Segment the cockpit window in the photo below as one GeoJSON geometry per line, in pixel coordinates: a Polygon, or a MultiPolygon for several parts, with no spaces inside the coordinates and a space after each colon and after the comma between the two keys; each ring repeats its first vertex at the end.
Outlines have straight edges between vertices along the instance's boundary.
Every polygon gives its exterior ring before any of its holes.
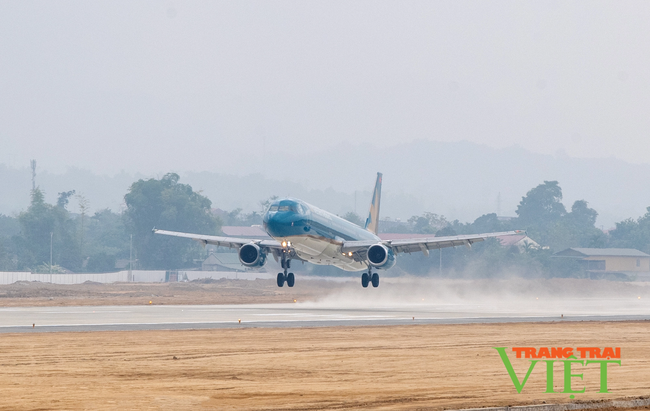
{"type": "Polygon", "coordinates": [[[297,212],[297,210],[295,205],[280,205],[278,209],[278,211],[283,212],[291,211],[293,212],[297,212]]]}
{"type": "Polygon", "coordinates": [[[278,211],[278,205],[272,205],[269,209],[270,212],[274,212],[278,211]]]}

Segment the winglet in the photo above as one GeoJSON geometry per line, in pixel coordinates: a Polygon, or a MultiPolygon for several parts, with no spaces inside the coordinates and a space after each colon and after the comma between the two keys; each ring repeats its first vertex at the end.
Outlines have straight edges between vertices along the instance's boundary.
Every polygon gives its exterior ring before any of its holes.
{"type": "Polygon", "coordinates": [[[368,216],[364,228],[374,234],[377,234],[378,230],[379,213],[380,209],[381,193],[382,177],[382,173],[377,173],[377,178],[376,183],[368,216]]]}

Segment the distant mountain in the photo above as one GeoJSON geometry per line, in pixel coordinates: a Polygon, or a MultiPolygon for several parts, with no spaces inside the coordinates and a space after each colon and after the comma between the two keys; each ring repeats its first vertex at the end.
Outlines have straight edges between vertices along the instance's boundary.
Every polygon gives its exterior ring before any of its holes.
{"type": "Polygon", "coordinates": [[[366,146],[341,146],[316,156],[295,155],[287,159],[280,168],[267,171],[266,175],[273,178],[281,174],[303,182],[310,187],[331,187],[348,193],[358,188],[371,186],[376,170],[384,173],[384,200],[382,204],[382,214],[403,217],[426,210],[464,221],[470,221],[485,213],[497,212],[499,194],[501,215],[514,216],[518,204],[527,191],[546,180],[558,180],[563,190],[565,204],[569,210],[575,200],[585,199],[600,215],[597,224],[607,228],[613,226],[614,222],[644,214],[650,203],[650,192],[647,185],[650,178],[650,164],[632,164],[612,158],[592,159],[574,158],[559,154],[554,156],[533,153],[518,147],[497,149],[469,142],[448,142],[416,141],[385,148],[366,146]]]}
{"type": "MultiPolygon", "coordinates": [[[[609,229],[617,221],[642,215],[650,204],[650,190],[646,189],[650,168],[648,164],[635,165],[614,159],[586,159],[536,154],[517,147],[498,149],[467,142],[448,143],[425,141],[417,141],[386,148],[367,146],[339,146],[322,153],[288,153],[277,159],[277,166],[269,167],[260,162],[243,159],[238,170],[220,170],[218,164],[213,171],[193,172],[180,172],[181,182],[190,184],[212,200],[215,207],[227,210],[242,208],[246,211],[260,210],[259,202],[273,195],[298,197],[339,214],[352,211],[365,216],[376,171],[384,173],[381,215],[405,219],[412,215],[430,211],[463,221],[472,221],[482,214],[500,211],[501,215],[515,215],[516,206],[527,191],[546,180],[558,180],[563,190],[565,204],[569,209],[575,200],[584,199],[600,213],[597,224],[609,229]]],[[[54,202],[58,192],[74,189],[82,193],[89,199],[92,209],[110,208],[118,212],[123,206],[123,197],[132,182],[149,176],[125,173],[109,177],[95,174],[89,171],[72,168],[62,174],[52,174],[45,171],[38,171],[36,180],[50,202],[54,202]]],[[[0,165],[0,213],[7,214],[18,212],[28,206],[31,184],[29,168],[13,169],[0,165]]],[[[155,177],[160,177],[169,170],[161,170],[155,177]]],[[[76,203],[71,201],[70,209],[75,212],[76,203]]]]}

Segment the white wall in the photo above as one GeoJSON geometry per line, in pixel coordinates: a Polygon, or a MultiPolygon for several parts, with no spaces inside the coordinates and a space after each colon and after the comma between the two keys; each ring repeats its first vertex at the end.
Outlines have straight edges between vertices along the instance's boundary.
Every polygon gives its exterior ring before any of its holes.
{"type": "MultiPolygon", "coordinates": [[[[128,271],[121,271],[114,273],[103,273],[99,274],[91,273],[59,274],[39,274],[27,272],[0,272],[0,284],[11,284],[18,281],[36,281],[45,283],[64,284],[79,284],[88,281],[103,283],[128,282],[128,271]]],[[[189,281],[208,278],[217,280],[225,278],[228,279],[243,279],[247,280],[264,279],[274,279],[276,275],[267,273],[245,272],[198,271],[179,271],[178,274],[179,281],[183,279],[185,274],[189,281]]],[[[159,282],[164,282],[165,278],[166,272],[161,270],[157,271],[149,270],[132,270],[133,281],[146,283],[159,282]]]]}
{"type": "MultiPolygon", "coordinates": [[[[102,273],[98,274],[92,273],[66,274],[33,274],[29,272],[0,272],[0,284],[11,284],[18,281],[37,281],[46,283],[63,284],[78,284],[90,281],[100,283],[128,282],[128,271],[121,271],[114,273],[102,273]]],[[[165,278],[165,271],[157,271],[133,270],[134,282],[164,282],[165,278]]]]}

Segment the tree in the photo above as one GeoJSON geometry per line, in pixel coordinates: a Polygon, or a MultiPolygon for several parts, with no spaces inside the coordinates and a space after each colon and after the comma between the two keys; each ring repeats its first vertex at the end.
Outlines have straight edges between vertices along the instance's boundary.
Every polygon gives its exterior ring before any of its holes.
{"type": "Polygon", "coordinates": [[[616,223],[616,228],[609,232],[609,244],[614,247],[633,248],[643,251],[647,253],[650,252],[650,207],[647,207],[647,212],[636,220],[630,218],[620,222],[616,223]]]}
{"type": "Polygon", "coordinates": [[[20,233],[20,224],[17,218],[0,214],[0,238],[5,238],[10,239],[11,237],[20,233]]]}
{"type": "Polygon", "coordinates": [[[343,217],[344,219],[353,223],[361,227],[365,225],[360,216],[353,212],[347,212],[343,217]]]}
{"type": "Polygon", "coordinates": [[[501,232],[510,229],[507,223],[500,221],[495,212],[490,214],[486,214],[479,217],[463,231],[464,234],[474,234],[494,232],[501,232]]]}
{"type": "Polygon", "coordinates": [[[52,240],[53,262],[70,270],[76,271],[81,268],[81,262],[74,221],[71,220],[65,207],[72,192],[60,193],[56,206],[45,203],[42,191],[38,187],[32,191],[32,196],[29,208],[18,216],[21,229],[21,234],[14,237],[19,261],[18,266],[23,269],[34,268],[39,265],[50,262],[50,243],[52,240]]]}
{"type": "Polygon", "coordinates": [[[11,254],[8,248],[7,243],[5,239],[0,239],[0,271],[11,270],[13,267],[11,256],[11,254]]]}
{"type": "Polygon", "coordinates": [[[525,225],[536,226],[550,223],[556,221],[566,214],[566,210],[564,206],[561,202],[562,198],[562,191],[557,181],[544,181],[544,183],[539,185],[528,192],[522,199],[517,208],[516,212],[519,218],[519,222],[525,225]]]}
{"type": "Polygon", "coordinates": [[[597,211],[588,207],[587,201],[583,200],[579,200],[574,202],[571,212],[566,216],[576,225],[582,227],[592,227],[595,225],[598,215],[597,211]]]}
{"type": "Polygon", "coordinates": [[[561,224],[561,220],[566,214],[566,210],[564,206],[561,202],[562,198],[562,191],[557,181],[544,181],[544,183],[539,185],[528,192],[522,199],[516,211],[518,217],[516,223],[519,229],[525,229],[531,237],[541,244],[550,246],[554,239],[556,239],[565,234],[566,226],[561,224]],[[559,231],[554,234],[553,231],[559,231]]]}
{"type": "Polygon", "coordinates": [[[73,196],[75,194],[75,190],[71,190],[71,191],[59,193],[58,199],[57,202],[57,207],[63,208],[65,209],[69,203],[69,198],[73,196]]]}
{"type": "MultiPolygon", "coordinates": [[[[567,247],[575,246],[584,247],[603,247],[606,242],[606,236],[602,231],[595,227],[596,220],[598,216],[598,211],[588,207],[587,201],[583,200],[579,200],[573,203],[571,211],[563,218],[563,222],[570,232],[567,237],[571,240],[567,247]]],[[[566,247],[558,247],[559,250],[566,247]]]]}
{"type": "Polygon", "coordinates": [[[12,243],[12,238],[20,233],[20,224],[16,218],[0,214],[0,270],[4,270],[7,271],[15,269],[15,262],[14,258],[15,254],[12,243]]]}
{"type": "Polygon", "coordinates": [[[223,216],[223,224],[227,226],[238,226],[242,225],[242,215],[241,217],[242,210],[241,208],[237,208],[227,213],[223,216]]]}
{"type": "Polygon", "coordinates": [[[273,202],[279,198],[277,195],[272,195],[274,196],[271,196],[267,199],[259,202],[259,203],[261,207],[261,213],[265,213],[267,211],[271,204],[273,202]]]}
{"type": "Polygon", "coordinates": [[[124,214],[124,221],[128,231],[133,234],[135,248],[140,267],[151,269],[172,269],[192,265],[194,257],[202,255],[195,242],[184,239],[155,235],[151,231],[154,227],[170,230],[212,235],[217,233],[219,227],[218,220],[211,214],[211,201],[202,195],[193,191],[192,186],[178,183],[180,177],[174,173],[168,173],[161,179],[140,180],[132,184],[125,198],[127,208],[124,214]]]}
{"type": "Polygon", "coordinates": [[[407,220],[411,228],[412,232],[420,234],[431,234],[435,233],[435,229],[429,225],[429,221],[426,217],[422,216],[413,216],[407,220]]]}
{"type": "Polygon", "coordinates": [[[54,233],[55,219],[52,206],[45,203],[43,194],[40,189],[36,188],[31,192],[31,201],[30,205],[26,211],[20,213],[18,218],[21,225],[21,230],[22,236],[19,237],[19,248],[25,252],[21,254],[20,262],[21,268],[30,268],[45,262],[49,263],[50,259],[50,233],[54,233]]]}
{"type": "Polygon", "coordinates": [[[115,271],[115,267],[116,259],[115,255],[110,255],[105,252],[102,252],[91,255],[88,259],[88,262],[86,266],[87,271],[92,272],[103,272],[103,273],[115,271]]]}
{"type": "Polygon", "coordinates": [[[85,238],[85,221],[86,215],[89,209],[89,201],[81,194],[76,195],[78,203],[80,214],[80,235],[79,233],[80,241],[80,253],[83,259],[84,242],[85,238]]]}
{"type": "Polygon", "coordinates": [[[426,234],[433,234],[437,231],[449,225],[449,223],[444,217],[434,213],[429,212],[425,212],[420,216],[413,216],[407,221],[413,233],[426,234]]]}
{"type": "Polygon", "coordinates": [[[96,211],[93,216],[87,219],[87,224],[86,237],[84,249],[87,254],[83,256],[89,258],[85,269],[90,272],[107,272],[115,270],[115,263],[118,258],[125,259],[129,257],[130,237],[126,231],[122,215],[112,212],[108,209],[96,211]]]}

